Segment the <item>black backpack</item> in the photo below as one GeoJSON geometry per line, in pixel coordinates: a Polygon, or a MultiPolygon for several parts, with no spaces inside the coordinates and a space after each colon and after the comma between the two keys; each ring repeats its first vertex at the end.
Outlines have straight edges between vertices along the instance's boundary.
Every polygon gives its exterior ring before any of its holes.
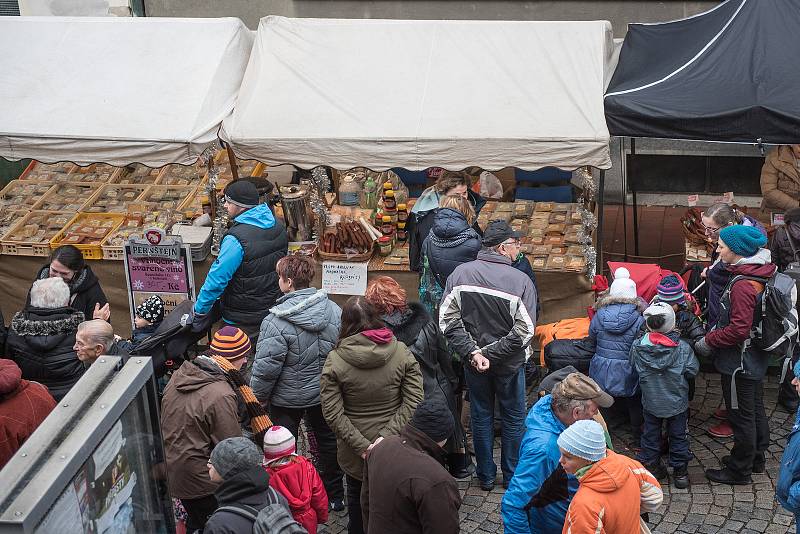
{"type": "Polygon", "coordinates": [[[783,228],[788,242],[792,250],[792,260],[783,271],[784,274],[792,278],[795,282],[797,288],[800,293],[800,262],[798,262],[798,253],[792,238],[787,228],[784,226],[783,228]]]}

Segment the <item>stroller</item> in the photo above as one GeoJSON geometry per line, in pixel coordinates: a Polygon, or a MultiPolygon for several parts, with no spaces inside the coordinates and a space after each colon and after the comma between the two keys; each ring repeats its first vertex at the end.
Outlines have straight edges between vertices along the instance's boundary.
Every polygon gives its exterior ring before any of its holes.
{"type": "Polygon", "coordinates": [[[207,328],[201,330],[193,329],[191,325],[181,325],[181,318],[190,312],[195,303],[189,299],[182,302],[167,315],[154,333],[137,345],[135,349],[131,351],[131,355],[145,356],[152,358],[155,376],[159,380],[166,375],[179,368],[184,361],[191,359],[198,354],[197,342],[205,336],[209,335],[213,321],[209,320],[207,328]]]}

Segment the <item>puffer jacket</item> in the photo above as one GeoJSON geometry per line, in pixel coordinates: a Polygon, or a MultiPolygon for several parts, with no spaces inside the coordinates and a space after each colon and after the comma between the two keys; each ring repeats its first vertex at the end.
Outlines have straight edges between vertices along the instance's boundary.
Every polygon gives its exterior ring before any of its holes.
{"type": "Polygon", "coordinates": [[[251,375],[251,387],[260,402],[277,406],[295,408],[305,408],[320,405],[319,378],[327,355],[334,346],[339,335],[341,319],[341,309],[322,291],[311,287],[287,294],[280,298],[262,323],[251,375]]]}
{"type": "MultiPolygon", "coordinates": [[[[723,293],[720,302],[720,313],[716,325],[705,337],[706,343],[712,348],[715,366],[718,372],[727,375],[738,375],[741,379],[762,380],[765,376],[769,360],[768,355],[750,346],[743,354],[742,345],[749,338],[756,312],[756,304],[758,296],[763,290],[763,285],[753,281],[741,279],[733,282],[728,299],[723,293]]],[[[769,278],[776,272],[776,267],[770,261],[770,251],[761,248],[755,256],[741,259],[737,264],[725,266],[732,279],[739,275],[769,278]]]]}
{"type": "Polygon", "coordinates": [[[800,515],[800,410],[797,411],[794,425],[788,437],[784,452],[781,459],[776,490],[776,496],[781,505],[787,510],[796,515],[800,515]]]}
{"type": "Polygon", "coordinates": [[[501,510],[505,534],[546,534],[558,531],[563,526],[568,506],[578,487],[578,479],[561,470],[558,477],[550,478],[559,467],[560,452],[557,442],[559,435],[566,429],[566,425],[557,418],[552,410],[552,396],[548,394],[541,398],[530,410],[525,421],[526,429],[519,451],[519,461],[510,484],[502,499],[501,510]],[[533,504],[526,510],[529,503],[533,504]]]}
{"type": "Polygon", "coordinates": [[[337,457],[340,467],[352,477],[362,481],[364,464],[360,455],[378,438],[397,434],[410,419],[416,407],[423,399],[422,377],[418,363],[405,345],[397,341],[387,328],[368,330],[341,340],[336,348],[330,352],[325,362],[320,382],[323,415],[337,437],[337,457]]]}
{"type": "Polygon", "coordinates": [[[293,518],[310,534],[317,534],[317,526],[328,521],[328,498],[321,478],[312,463],[304,457],[295,455],[286,463],[281,464],[273,463],[266,466],[269,477],[269,485],[287,499],[293,518]]]}
{"type": "Polygon", "coordinates": [[[632,397],[638,392],[638,377],[629,359],[630,350],[644,321],[637,307],[638,299],[628,299],[609,296],[600,298],[595,307],[597,311],[591,321],[587,341],[594,346],[594,355],[590,364],[589,374],[607,393],[615,397],[632,397]]]}
{"type": "Polygon", "coordinates": [[[218,485],[209,479],[207,463],[216,444],[225,439],[242,435],[238,413],[237,394],[218,365],[210,358],[200,356],[194,360],[184,362],[172,376],[166,387],[162,401],[161,423],[170,493],[174,498],[191,499],[213,495],[218,485]]]}
{"type": "Polygon", "coordinates": [[[12,320],[7,339],[7,356],[19,365],[24,379],[38,382],[46,386],[56,401],[60,401],[78,381],[85,372],[85,365],[78,359],[74,348],[76,331],[79,324],[84,321],[84,314],[69,307],[46,309],[29,307],[22,312],[18,312],[12,320]]]}
{"type": "Polygon", "coordinates": [[[784,271],[789,264],[795,262],[800,262],[800,222],[792,222],[782,227],[778,227],[770,239],[769,246],[771,252],[772,262],[777,266],[780,271],[784,271]],[[796,255],[792,249],[792,243],[797,251],[796,255]],[[791,244],[786,232],[793,239],[791,244]]]}
{"type": "MultiPolygon", "coordinates": [[[[103,306],[109,301],[101,288],[98,278],[87,264],[82,270],[78,271],[68,285],[70,289],[70,307],[78,311],[82,311],[86,320],[92,319],[96,304],[103,306]]],[[[36,280],[41,280],[49,277],[49,264],[42,267],[37,275],[36,280]]],[[[26,306],[30,306],[30,291],[27,297],[27,302],[26,306]]]]}
{"type": "Polygon", "coordinates": [[[725,263],[718,259],[707,269],[708,291],[707,308],[706,313],[707,331],[710,331],[716,324],[719,317],[719,302],[723,292],[729,281],[731,275],[727,268],[725,263]]]}
{"type": "Polygon", "coordinates": [[[456,210],[447,208],[437,210],[433,216],[433,225],[430,232],[422,245],[422,254],[427,257],[428,264],[439,285],[444,289],[448,277],[458,265],[475,260],[481,248],[481,239],[475,230],[469,226],[464,215],[456,210]]]}
{"type": "Polygon", "coordinates": [[[761,173],[760,182],[763,198],[762,207],[779,212],[785,211],[800,206],[800,169],[797,161],[793,154],[790,145],[778,146],[767,155],[761,173]]]}
{"type": "Polygon", "coordinates": [[[650,332],[634,342],[630,354],[631,362],[639,377],[639,382],[642,393],[642,403],[644,410],[655,417],[668,418],[682,413],[688,409],[689,401],[689,379],[695,376],[699,370],[699,363],[691,347],[681,339],[677,330],[666,334],[650,332]]]}
{"type": "Polygon", "coordinates": [[[640,512],[655,512],[663,500],[663,493],[657,480],[638,461],[607,450],[607,457],[589,466],[587,470],[578,475],[580,486],[569,507],[562,531],[563,534],[595,533],[622,534],[640,534],[640,512]]]}

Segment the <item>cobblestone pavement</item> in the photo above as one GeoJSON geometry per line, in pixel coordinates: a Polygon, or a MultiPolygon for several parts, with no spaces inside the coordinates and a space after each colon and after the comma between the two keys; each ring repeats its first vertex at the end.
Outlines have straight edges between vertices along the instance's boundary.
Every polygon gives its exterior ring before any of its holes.
{"type": "MultiPolygon", "coordinates": [[[[726,532],[783,534],[795,531],[793,517],[779,506],[774,498],[774,487],[777,480],[780,458],[795,417],[777,404],[777,377],[770,376],[765,386],[765,402],[771,430],[771,444],[767,453],[767,469],[765,474],[754,474],[752,486],[729,486],[710,483],[704,476],[704,468],[718,468],[720,458],[729,453],[733,440],[711,438],[704,430],[717,422],[711,415],[722,402],[719,375],[709,373],[698,375],[690,422],[691,444],[695,457],[689,467],[691,487],[684,490],[675,489],[663,481],[664,503],[658,513],[650,514],[650,529],[658,533],[706,533],[726,532]]],[[[481,534],[503,532],[500,508],[503,490],[500,484],[491,492],[483,492],[478,486],[477,479],[458,482],[464,497],[461,512],[461,532],[481,534]]],[[[331,513],[326,531],[333,534],[346,533],[347,513],[331,513]]],[[[621,430],[611,430],[616,451],[631,455],[629,434],[621,430]]],[[[495,443],[495,455],[499,466],[499,443],[495,443]]]]}

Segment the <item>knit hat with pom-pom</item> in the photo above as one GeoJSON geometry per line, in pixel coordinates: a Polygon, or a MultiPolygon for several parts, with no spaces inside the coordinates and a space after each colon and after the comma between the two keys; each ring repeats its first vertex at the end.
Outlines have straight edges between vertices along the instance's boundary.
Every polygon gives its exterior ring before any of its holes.
{"type": "Polygon", "coordinates": [[[630,273],[627,268],[621,267],[614,272],[614,280],[610,287],[609,296],[630,299],[635,299],[638,297],[636,284],[630,277],[630,273]]]}

